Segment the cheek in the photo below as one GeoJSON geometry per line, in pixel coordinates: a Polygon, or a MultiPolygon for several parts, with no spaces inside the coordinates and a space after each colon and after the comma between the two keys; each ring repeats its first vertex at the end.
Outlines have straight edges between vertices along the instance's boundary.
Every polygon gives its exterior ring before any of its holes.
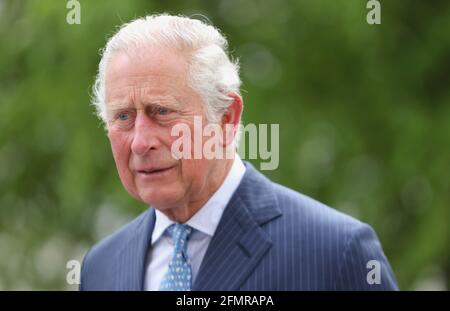
{"type": "Polygon", "coordinates": [[[209,174],[209,165],[208,165],[210,161],[205,159],[181,159],[182,168],[181,177],[186,186],[195,189],[195,191],[201,191],[207,182],[209,174]]]}
{"type": "Polygon", "coordinates": [[[131,149],[131,138],[127,135],[126,135],[112,131],[108,135],[111,145],[113,155],[117,166],[120,173],[121,173],[128,168],[128,161],[131,149]]]}

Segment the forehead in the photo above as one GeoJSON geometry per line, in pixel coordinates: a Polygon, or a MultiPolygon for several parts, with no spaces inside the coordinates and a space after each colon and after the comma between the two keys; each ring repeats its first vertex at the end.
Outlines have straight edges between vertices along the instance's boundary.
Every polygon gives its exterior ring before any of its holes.
{"type": "Polygon", "coordinates": [[[125,102],[141,100],[151,97],[155,99],[159,97],[163,100],[175,100],[188,96],[192,96],[193,91],[189,86],[187,80],[187,63],[186,56],[176,51],[165,48],[148,47],[132,52],[117,52],[113,54],[106,67],[105,80],[106,102],[125,102]]]}

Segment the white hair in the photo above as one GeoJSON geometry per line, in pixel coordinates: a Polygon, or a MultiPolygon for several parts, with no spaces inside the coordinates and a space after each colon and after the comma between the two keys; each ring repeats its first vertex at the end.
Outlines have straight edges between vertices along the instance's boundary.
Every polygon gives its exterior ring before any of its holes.
{"type": "MultiPolygon", "coordinates": [[[[151,15],[134,20],[121,26],[119,30],[110,38],[101,53],[101,59],[93,89],[92,103],[95,107],[98,116],[107,126],[105,94],[105,74],[107,64],[115,53],[140,49],[144,46],[155,45],[174,48],[185,53],[188,58],[188,83],[201,97],[204,103],[205,112],[209,122],[218,122],[223,113],[234,100],[226,94],[232,92],[240,94],[241,81],[239,77],[239,67],[238,60],[233,60],[227,55],[228,42],[218,29],[199,20],[183,16],[173,16],[165,14],[151,15]]],[[[239,127],[235,139],[236,147],[240,136],[239,127]]]]}

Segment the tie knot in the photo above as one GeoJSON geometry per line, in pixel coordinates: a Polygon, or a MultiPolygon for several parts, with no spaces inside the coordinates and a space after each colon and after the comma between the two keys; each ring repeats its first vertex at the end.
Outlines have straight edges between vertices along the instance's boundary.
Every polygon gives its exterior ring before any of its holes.
{"type": "Polygon", "coordinates": [[[172,239],[176,247],[177,245],[181,246],[185,243],[188,237],[192,231],[192,228],[187,225],[181,224],[176,223],[176,224],[171,225],[168,229],[172,237],[172,239]]]}

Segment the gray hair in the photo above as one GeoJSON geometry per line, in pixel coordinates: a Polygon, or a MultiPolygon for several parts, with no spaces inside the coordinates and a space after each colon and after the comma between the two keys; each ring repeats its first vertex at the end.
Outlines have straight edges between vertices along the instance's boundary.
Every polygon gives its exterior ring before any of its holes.
{"type": "MultiPolygon", "coordinates": [[[[239,65],[238,60],[232,60],[227,52],[228,42],[218,29],[199,20],[183,16],[173,16],[165,14],[151,15],[134,20],[121,26],[119,30],[110,38],[101,53],[101,59],[93,89],[92,103],[95,107],[98,116],[107,126],[105,94],[105,72],[107,64],[111,59],[114,53],[133,49],[137,49],[143,45],[160,45],[170,47],[186,53],[189,58],[188,81],[190,85],[201,97],[204,103],[205,112],[209,122],[217,122],[234,99],[226,95],[230,92],[240,93],[241,81],[239,77],[239,65]]],[[[239,127],[236,137],[236,147],[240,136],[239,127]]]]}

